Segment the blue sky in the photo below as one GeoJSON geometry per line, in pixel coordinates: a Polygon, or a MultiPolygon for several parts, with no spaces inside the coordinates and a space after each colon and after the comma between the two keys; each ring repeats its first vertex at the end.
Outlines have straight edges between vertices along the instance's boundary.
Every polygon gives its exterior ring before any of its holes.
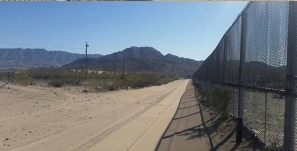
{"type": "Polygon", "coordinates": [[[183,57],[198,60],[204,60],[214,49],[223,35],[230,26],[248,2],[177,2],[0,2],[0,48],[44,48],[48,50],[59,50],[80,53],[84,53],[85,47],[85,42],[89,43],[88,53],[98,53],[104,55],[119,51],[132,46],[148,46],[156,48],[163,54],[171,53],[183,57]]]}

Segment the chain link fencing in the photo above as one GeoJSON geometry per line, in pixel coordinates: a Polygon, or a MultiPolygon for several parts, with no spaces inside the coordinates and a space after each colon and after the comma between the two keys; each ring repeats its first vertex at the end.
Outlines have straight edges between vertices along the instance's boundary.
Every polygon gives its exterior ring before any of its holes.
{"type": "MultiPolygon", "coordinates": [[[[250,2],[247,5],[224,35],[220,42],[208,58],[204,62],[200,68],[194,73],[193,78],[200,88],[206,91],[211,91],[213,83],[222,85],[231,91],[232,100],[229,106],[230,115],[236,118],[238,116],[239,86],[244,88],[244,95],[243,100],[244,104],[243,115],[244,126],[261,142],[266,145],[274,146],[277,148],[282,148],[284,143],[285,115],[285,108],[286,98],[289,94],[286,91],[286,84],[288,80],[287,72],[288,34],[290,32],[289,25],[289,9],[292,2],[287,2],[283,1],[277,2],[263,1],[265,2],[250,2]],[[240,72],[243,73],[240,81],[240,72]],[[239,61],[243,61],[242,67],[239,61]]],[[[293,17],[297,18],[297,14],[293,17]]],[[[297,146],[296,140],[294,140],[297,146]]]]}

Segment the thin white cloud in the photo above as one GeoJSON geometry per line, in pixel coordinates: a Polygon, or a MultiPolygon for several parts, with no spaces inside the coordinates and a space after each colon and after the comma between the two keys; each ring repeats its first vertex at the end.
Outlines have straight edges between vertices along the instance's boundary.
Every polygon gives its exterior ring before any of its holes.
{"type": "Polygon", "coordinates": [[[195,5],[198,9],[201,14],[205,17],[207,17],[208,16],[206,12],[196,3],[195,5]]]}

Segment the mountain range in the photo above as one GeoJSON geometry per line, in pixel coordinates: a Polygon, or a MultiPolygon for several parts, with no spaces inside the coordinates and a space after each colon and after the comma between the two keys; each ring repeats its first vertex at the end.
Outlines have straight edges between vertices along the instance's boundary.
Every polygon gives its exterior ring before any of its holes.
{"type": "MultiPolygon", "coordinates": [[[[123,69],[125,72],[146,73],[157,73],[161,75],[173,75],[186,76],[191,75],[199,68],[203,61],[197,61],[192,59],[184,58],[179,57],[171,54],[164,55],[152,47],[130,47],[118,52],[113,53],[99,58],[88,58],[87,63],[88,69],[98,69],[108,71],[113,71],[114,69],[118,72],[122,72],[123,69]]],[[[71,63],[65,65],[61,68],[68,69],[85,69],[85,59],[78,59],[71,63]]]]}
{"type": "MultiPolygon", "coordinates": [[[[114,70],[118,73],[126,72],[143,73],[156,73],[160,75],[174,75],[185,76],[192,75],[201,65],[204,61],[198,61],[191,59],[179,57],[172,54],[168,54],[164,55],[152,47],[132,47],[107,55],[103,56],[99,54],[88,54],[88,58],[87,61],[88,65],[88,69],[92,69],[108,71],[114,71],[114,70]]],[[[48,51],[44,49],[33,49],[11,48],[0,48],[0,71],[37,68],[38,70],[44,67],[47,68],[64,69],[85,69],[85,54],[71,53],[63,51],[48,51]]]]}
{"type": "MultiPolygon", "coordinates": [[[[0,70],[17,69],[26,69],[30,68],[47,67],[60,67],[65,64],[70,63],[80,58],[84,58],[86,54],[71,53],[63,51],[48,51],[44,49],[33,49],[11,48],[0,48],[0,70]]],[[[103,56],[99,54],[88,54],[88,57],[92,57],[97,58],[103,56]]]]}

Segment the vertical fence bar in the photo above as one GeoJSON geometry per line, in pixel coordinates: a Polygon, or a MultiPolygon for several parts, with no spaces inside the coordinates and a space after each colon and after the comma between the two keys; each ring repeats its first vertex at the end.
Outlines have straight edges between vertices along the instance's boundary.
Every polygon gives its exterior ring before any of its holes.
{"type": "Polygon", "coordinates": [[[238,110],[237,124],[236,139],[236,144],[240,144],[242,142],[243,128],[243,118],[244,100],[244,89],[242,86],[244,70],[245,55],[246,41],[245,42],[246,34],[246,22],[247,15],[245,11],[242,15],[241,26],[241,32],[240,51],[240,59],[239,72],[238,83],[239,87],[239,91],[238,110]]]}
{"type": "Polygon", "coordinates": [[[224,84],[229,82],[226,80],[227,74],[227,36],[224,36],[223,47],[223,60],[222,58],[223,66],[223,78],[222,83],[224,84]]]}
{"type": "Polygon", "coordinates": [[[297,44],[297,2],[289,2],[289,12],[288,33],[287,58],[286,83],[286,94],[287,92],[285,103],[285,113],[284,134],[284,150],[295,150],[296,128],[296,98],[293,94],[297,94],[297,44]]]}
{"type": "Polygon", "coordinates": [[[233,98],[233,116],[232,114],[234,120],[235,114],[235,93],[234,89],[235,89],[233,85],[232,89],[233,87],[233,94],[232,92],[233,98]]]}
{"type": "Polygon", "coordinates": [[[264,143],[267,144],[266,140],[267,130],[267,98],[268,92],[265,92],[265,107],[264,122],[264,143]]]}

